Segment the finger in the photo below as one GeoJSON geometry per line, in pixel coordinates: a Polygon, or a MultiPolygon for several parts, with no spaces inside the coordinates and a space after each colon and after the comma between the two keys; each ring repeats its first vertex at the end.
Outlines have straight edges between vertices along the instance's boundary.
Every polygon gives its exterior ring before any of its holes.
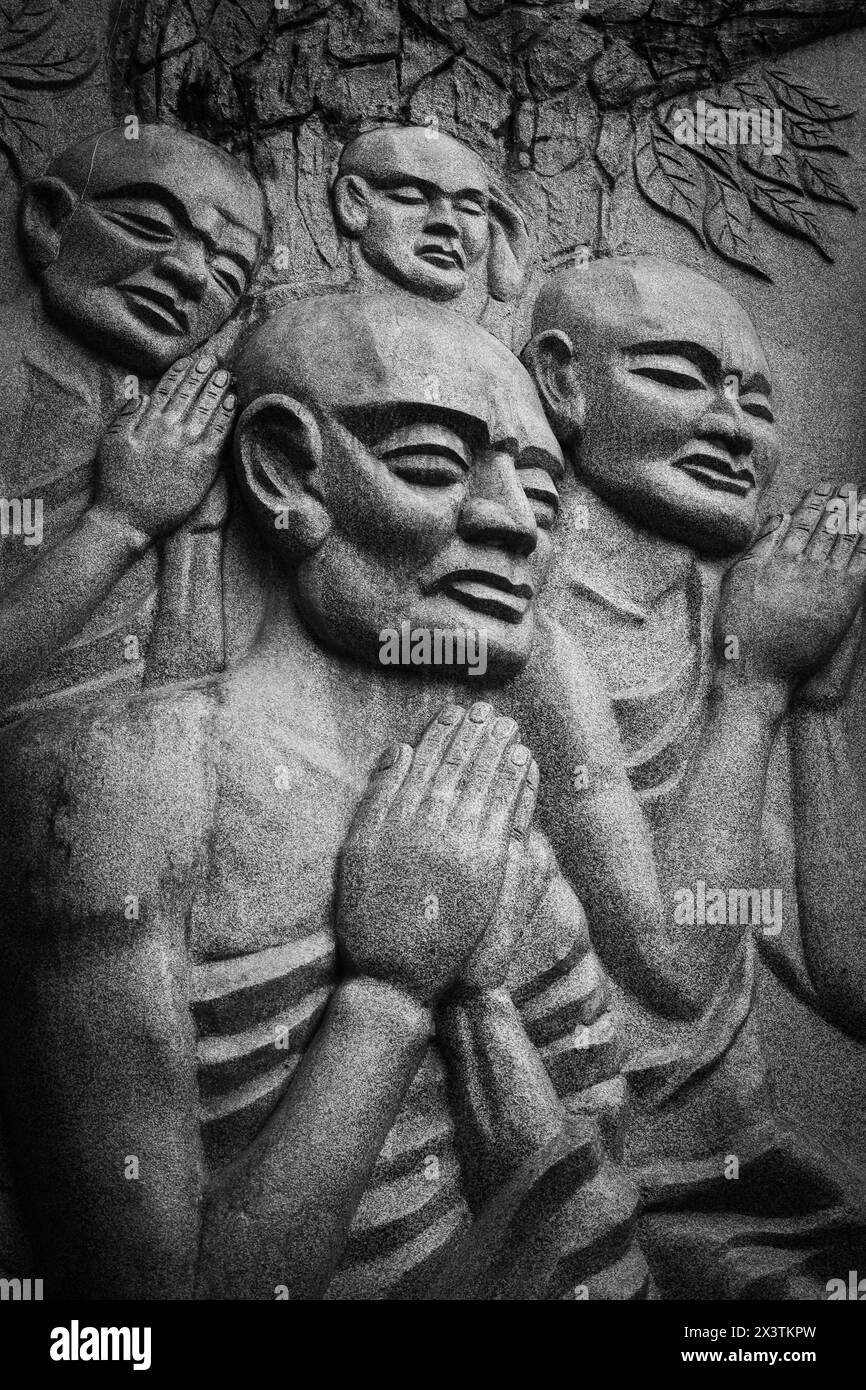
{"type": "Polygon", "coordinates": [[[526,746],[518,743],[513,746],[500,764],[488,797],[486,814],[483,831],[493,837],[494,843],[499,843],[501,839],[510,837],[518,802],[532,763],[531,754],[526,746]]]}
{"type": "Polygon", "coordinates": [[[519,740],[518,726],[512,718],[498,717],[492,721],[470,771],[461,789],[461,809],[469,825],[479,827],[486,814],[493,783],[498,774],[502,760],[519,740]]]}
{"type": "Polygon", "coordinates": [[[370,777],[366,788],[356,810],[347,838],[368,834],[380,828],[403,784],[412,762],[413,751],[410,745],[403,743],[395,743],[385,750],[370,777]]]}
{"type": "Polygon", "coordinates": [[[431,823],[442,824],[450,817],[460,787],[471,777],[474,758],[495,718],[492,708],[485,702],[476,702],[470,709],[454,736],[434,776],[428,785],[424,799],[429,813],[431,823]]]}
{"type": "Polygon", "coordinates": [[[837,484],[823,480],[808,490],[792,513],[786,536],[780,548],[780,553],[787,556],[794,556],[802,553],[816,528],[823,525],[825,509],[829,500],[837,491],[837,484]]]}
{"type": "Polygon", "coordinates": [[[172,395],[176,387],[192,366],[192,358],[185,356],[177,360],[163,375],[153,391],[154,400],[161,405],[172,395]]]}
{"type": "Polygon", "coordinates": [[[849,572],[861,580],[866,575],[866,534],[858,535],[849,560],[849,572]]]}
{"type": "Polygon", "coordinates": [[[215,442],[223,438],[228,432],[234,420],[237,404],[237,398],[233,392],[229,391],[222,396],[218,406],[209,417],[204,432],[205,437],[213,437],[215,442]]]}
{"type": "Polygon", "coordinates": [[[784,513],[776,513],[767,518],[752,545],[741,560],[768,560],[780,545],[786,535],[789,519],[784,513]]]}
{"type": "Polygon", "coordinates": [[[525,840],[529,832],[532,822],[536,804],[539,784],[539,770],[537,764],[533,758],[530,763],[526,778],[519,795],[511,828],[512,839],[520,841],[525,840]]]}
{"type": "Polygon", "coordinates": [[[830,559],[831,566],[838,569],[846,569],[849,565],[860,537],[859,524],[859,510],[863,494],[856,484],[846,483],[839,490],[837,497],[830,501],[837,504],[833,510],[828,510],[827,528],[832,534],[835,542],[830,559]]]}
{"type": "Polygon", "coordinates": [[[460,706],[446,705],[427,727],[414,752],[411,768],[404,783],[400,799],[401,810],[410,815],[417,810],[430,782],[438,770],[441,760],[448,748],[458,728],[462,725],[466,713],[460,706]]]}
{"type": "Polygon", "coordinates": [[[222,413],[219,408],[231,385],[231,375],[224,369],[220,368],[211,374],[203,389],[195,400],[191,412],[193,421],[203,432],[214,418],[221,419],[222,413]]]}
{"type": "Polygon", "coordinates": [[[523,909],[528,868],[526,852],[518,844],[512,843],[509,848],[502,885],[492,921],[467,961],[462,977],[465,984],[477,988],[494,988],[504,983],[519,933],[525,917],[523,909]]]}
{"type": "Polygon", "coordinates": [[[217,367],[216,359],[210,354],[205,354],[193,362],[175,388],[168,407],[172,412],[184,415],[192,410],[200,394],[207,384],[211,374],[217,367]]]}

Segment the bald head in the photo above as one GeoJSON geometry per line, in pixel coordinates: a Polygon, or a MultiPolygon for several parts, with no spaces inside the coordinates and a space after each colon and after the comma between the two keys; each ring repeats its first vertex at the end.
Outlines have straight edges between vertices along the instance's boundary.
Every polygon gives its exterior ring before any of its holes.
{"type": "Polygon", "coordinates": [[[333,188],[334,214],[339,229],[354,246],[358,271],[370,288],[391,284],[433,301],[448,302],[476,294],[481,308],[488,293],[497,300],[514,298],[523,281],[529,249],[527,228],[518,208],[491,184],[484,162],[467,146],[435,129],[390,125],[362,133],[344,148],[333,188]]]}
{"type": "Polygon", "coordinates": [[[757,332],[742,306],[717,283],[688,268],[653,256],[603,259],[556,275],[542,290],[533,313],[533,335],[523,355],[536,381],[556,435],[568,447],[579,474],[594,491],[647,527],[711,553],[729,553],[747,544],[755,528],[758,504],[778,462],[778,441],[774,427],[769,369],[757,332]]]}
{"type": "Polygon", "coordinates": [[[115,361],[145,375],[155,375],[221,328],[252,278],[264,231],[264,202],[256,181],[236,160],[222,150],[184,132],[159,125],[141,125],[134,140],[122,128],[103,132],[66,149],[51,165],[45,175],[25,186],[20,213],[21,241],[30,268],[40,280],[46,309],[68,332],[115,361]]]}

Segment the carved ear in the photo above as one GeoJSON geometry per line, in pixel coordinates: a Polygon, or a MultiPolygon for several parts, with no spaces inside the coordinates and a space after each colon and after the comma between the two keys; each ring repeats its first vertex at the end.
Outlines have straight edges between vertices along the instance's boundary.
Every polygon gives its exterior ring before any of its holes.
{"type": "Polygon", "coordinates": [[[37,274],[43,271],[55,261],[59,254],[62,230],[77,205],[78,199],[63,181],[55,177],[46,176],[28,182],[23,189],[19,214],[19,230],[23,252],[29,267],[37,274]]]}
{"type": "Polygon", "coordinates": [[[335,219],[339,228],[345,235],[355,238],[361,235],[366,228],[369,220],[369,207],[366,181],[357,174],[345,174],[337,179],[332,190],[335,219]]]}
{"type": "Polygon", "coordinates": [[[314,486],[314,475],[322,461],[322,444],[318,426],[309,409],[287,395],[272,393],[258,398],[245,409],[237,423],[235,434],[235,460],[241,487],[257,518],[272,533],[272,541],[285,554],[297,561],[319,549],[330,529],[330,518],[314,486]]]}
{"type": "Polygon", "coordinates": [[[585,417],[585,397],[576,373],[573,344],[567,334],[558,329],[548,329],[537,334],[528,342],[521,355],[521,359],[533,377],[555,435],[562,444],[569,443],[580,435],[585,417]]]}
{"type": "Polygon", "coordinates": [[[491,185],[488,211],[490,228],[490,241],[487,264],[489,293],[493,299],[510,302],[518,296],[525,280],[530,256],[530,240],[526,222],[520,209],[500,188],[491,185]]]}

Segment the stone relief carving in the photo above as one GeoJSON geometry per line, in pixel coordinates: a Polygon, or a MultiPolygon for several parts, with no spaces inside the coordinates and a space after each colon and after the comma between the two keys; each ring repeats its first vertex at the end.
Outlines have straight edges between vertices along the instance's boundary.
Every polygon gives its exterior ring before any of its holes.
{"type": "MultiPolygon", "coordinates": [[[[684,36],[658,10],[611,22],[561,6],[451,14],[427,5],[241,7],[138,4],[112,40],[148,115],[183,123],[124,126],[75,142],[22,187],[18,226],[32,284],[5,308],[0,409],[9,439],[1,490],[44,506],[44,537],[3,537],[0,560],[3,726],[0,730],[0,1270],[16,1278],[44,1269],[52,1298],[825,1299],[836,1275],[866,1259],[866,1179],[774,1097],[756,984],[763,961],[817,1020],[860,1045],[866,1033],[866,974],[860,940],[866,795],[850,752],[848,696],[860,670],[866,539],[846,519],[866,498],[858,480],[817,479],[795,507],[766,516],[765,499],[784,458],[769,354],[738,299],[702,273],[654,255],[605,255],[550,276],[581,202],[538,197],[544,179],[601,165],[615,184],[632,136],[639,189],[741,269],[759,269],[749,238],[749,203],[821,245],[810,198],[853,207],[823,151],[848,111],[773,66],[765,73],[797,150],[779,161],[677,143],[670,122],[716,80],[752,99],[739,70],[764,49],[762,25],[728,4],[684,36]],[[592,110],[593,140],[566,136],[577,71],[592,110]],[[478,81],[481,135],[467,109],[478,81]]],[[[789,42],[857,22],[856,5],[821,18],[792,7],[789,42]]],[[[595,185],[590,245],[606,248],[606,193],[595,185]]]]}

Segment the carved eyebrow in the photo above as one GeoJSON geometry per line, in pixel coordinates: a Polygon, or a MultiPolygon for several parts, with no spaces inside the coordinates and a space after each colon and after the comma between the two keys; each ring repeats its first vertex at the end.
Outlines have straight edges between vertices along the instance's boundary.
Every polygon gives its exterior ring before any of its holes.
{"type": "Polygon", "coordinates": [[[529,446],[519,453],[516,463],[518,470],[540,469],[549,474],[555,482],[561,481],[565,476],[565,470],[563,462],[557,457],[539,446],[529,446]]]}
{"type": "Polygon", "coordinates": [[[375,444],[382,435],[408,425],[429,423],[450,429],[473,448],[489,439],[488,425],[482,419],[457,410],[425,402],[374,402],[366,406],[352,407],[338,413],[338,419],[367,445],[375,444]]]}
{"type": "MultiPolygon", "coordinates": [[[[160,185],[146,182],[135,182],[98,195],[94,198],[95,202],[107,202],[119,198],[145,198],[158,204],[186,228],[199,236],[212,254],[227,255],[238,261],[248,277],[253,273],[254,261],[237,247],[225,248],[203,228],[194,223],[181,199],[160,185]]],[[[250,231],[244,225],[227,218],[235,226],[250,231]]],[[[226,216],[220,209],[220,216],[226,216]]]]}
{"type": "Polygon", "coordinates": [[[483,188],[471,187],[454,190],[443,189],[440,185],[413,175],[388,174],[388,175],[368,177],[368,181],[381,190],[394,189],[408,185],[416,186],[428,197],[443,193],[452,199],[470,198],[478,202],[480,206],[486,207],[489,201],[487,192],[483,188]]]}
{"type": "Polygon", "coordinates": [[[762,394],[769,399],[772,395],[772,385],[767,375],[760,370],[753,373],[741,382],[741,394],[762,394]]]}
{"type": "Polygon", "coordinates": [[[687,360],[703,374],[711,378],[721,373],[721,361],[714,352],[700,344],[690,340],[660,340],[634,344],[625,349],[627,355],[636,357],[656,355],[661,356],[678,356],[687,360]]]}

